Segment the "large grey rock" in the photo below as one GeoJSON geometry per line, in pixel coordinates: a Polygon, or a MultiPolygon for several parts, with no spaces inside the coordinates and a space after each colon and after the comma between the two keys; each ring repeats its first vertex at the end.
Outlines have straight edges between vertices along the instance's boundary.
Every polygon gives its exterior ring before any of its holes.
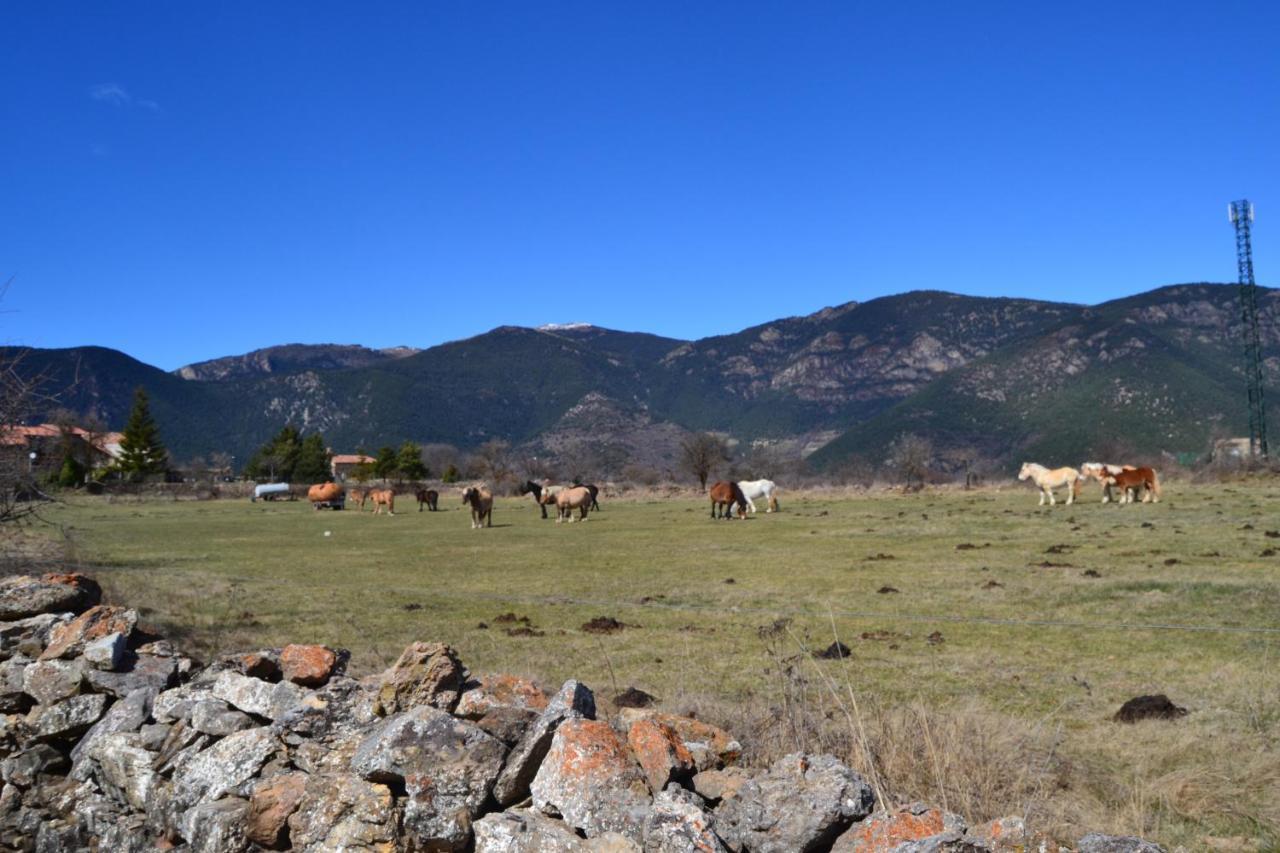
{"type": "Polygon", "coordinates": [[[479,815],[501,770],[507,750],[502,743],[473,725],[428,705],[422,705],[379,722],[361,742],[351,762],[351,769],[367,781],[404,786],[407,797],[404,803],[403,830],[412,841],[428,849],[464,849],[471,835],[471,820],[479,815]]]}
{"type": "Polygon", "coordinates": [[[396,662],[382,676],[375,703],[375,711],[382,716],[407,710],[420,705],[427,705],[450,712],[457,703],[468,674],[453,649],[445,644],[416,642],[407,647],[396,662]]]}
{"type": "Polygon", "coordinates": [[[232,734],[192,757],[175,771],[173,785],[177,802],[185,804],[214,800],[226,794],[235,794],[254,777],[271,756],[279,750],[280,744],[269,729],[262,727],[232,734]]]}
{"type": "Polygon", "coordinates": [[[530,725],[512,751],[494,789],[494,798],[505,807],[528,797],[530,786],[551,745],[556,730],[565,720],[578,718],[595,719],[594,694],[586,686],[575,680],[569,680],[563,685],[534,723],[530,725]]]}
{"type": "Polygon", "coordinates": [[[24,679],[25,669],[32,663],[31,659],[23,655],[16,655],[0,663],[0,713],[20,713],[30,708],[32,700],[24,690],[24,679]]]}
{"type": "Polygon", "coordinates": [[[211,698],[195,703],[191,708],[190,725],[198,731],[221,737],[256,726],[253,718],[242,712],[234,709],[221,700],[211,698]]]}
{"type": "Polygon", "coordinates": [[[1164,848],[1157,844],[1135,836],[1114,836],[1097,833],[1090,833],[1078,840],[1078,847],[1079,853],[1165,853],[1164,848]]]}
{"type": "Polygon", "coordinates": [[[211,689],[214,696],[245,712],[274,720],[281,717],[302,703],[308,692],[303,688],[286,681],[271,683],[230,671],[225,671],[219,674],[211,689]]]}
{"type": "Polygon", "coordinates": [[[569,824],[590,838],[607,832],[616,832],[636,840],[641,840],[650,807],[649,791],[643,775],[623,741],[607,722],[582,719],[568,719],[557,728],[550,747],[530,787],[535,808],[547,814],[558,814],[569,824]]]}
{"type": "Polygon", "coordinates": [[[139,689],[148,688],[158,692],[177,685],[179,660],[172,657],[129,653],[119,671],[104,671],[90,668],[87,672],[87,678],[94,690],[122,698],[139,689]]]}
{"type": "Polygon", "coordinates": [[[26,575],[6,578],[0,581],[0,620],[7,621],[19,620],[46,613],[79,613],[99,603],[102,594],[98,583],[87,576],[76,574],[46,574],[39,577],[26,575]]]}
{"type": "Polygon", "coordinates": [[[868,816],[874,805],[874,796],[870,788],[860,776],[831,756],[796,753],[778,760],[766,772],[751,779],[742,785],[735,796],[725,799],[715,811],[717,832],[731,849],[765,853],[807,853],[830,846],[851,824],[868,816]]]}
{"type": "Polygon", "coordinates": [[[80,661],[51,660],[35,662],[25,667],[23,674],[23,690],[41,705],[52,705],[62,700],[78,694],[84,681],[85,667],[80,661]]]}
{"type": "Polygon", "coordinates": [[[190,720],[193,707],[198,703],[213,698],[209,684],[184,684],[159,693],[153,702],[152,716],[159,723],[171,723],[190,720]]]}
{"type": "Polygon", "coordinates": [[[203,802],[188,811],[182,818],[181,827],[182,836],[190,842],[190,850],[194,853],[239,853],[249,848],[249,842],[245,834],[248,802],[235,796],[212,801],[203,802]]]}
{"type": "Polygon", "coordinates": [[[644,837],[644,850],[648,853],[727,853],[727,849],[715,833],[713,817],[703,809],[701,799],[696,795],[684,790],[673,784],[670,788],[657,794],[654,798],[651,812],[645,824],[644,837]]]}
{"type": "Polygon", "coordinates": [[[127,648],[127,639],[124,633],[114,632],[87,643],[84,648],[83,659],[93,667],[100,670],[113,671],[121,669],[125,663],[127,648]]]}
{"type": "Polygon", "coordinates": [[[586,843],[564,822],[528,809],[515,809],[504,812],[489,814],[474,824],[475,848],[476,853],[583,853],[586,849],[586,843]]]}
{"type": "Polygon", "coordinates": [[[28,788],[35,784],[39,777],[46,774],[65,771],[68,765],[67,759],[61,752],[46,744],[35,744],[11,755],[0,762],[0,777],[7,783],[23,788],[28,788]]]}
{"type": "Polygon", "coordinates": [[[33,714],[39,713],[34,722],[34,735],[37,739],[48,740],[67,738],[83,733],[102,717],[110,697],[99,694],[86,694],[72,697],[43,709],[33,709],[33,714]]]}
{"type": "Polygon", "coordinates": [[[161,782],[161,777],[153,769],[156,754],[141,747],[137,733],[111,733],[98,738],[85,756],[92,764],[94,777],[102,791],[119,802],[127,804],[140,811],[145,810],[153,791],[161,782]]]}
{"type": "Polygon", "coordinates": [[[870,853],[891,847],[904,853],[968,853],[988,849],[981,840],[968,837],[965,821],[958,815],[919,803],[915,803],[890,811],[878,811],[854,825],[839,837],[831,849],[833,853],[870,853]]]}
{"type": "Polygon", "coordinates": [[[147,687],[135,691],[111,706],[102,717],[72,749],[71,757],[74,764],[73,775],[80,776],[83,760],[97,740],[111,734],[137,732],[148,719],[155,693],[147,687]]]}
{"type": "Polygon", "coordinates": [[[314,851],[374,850],[392,851],[400,848],[395,798],[387,785],[367,782],[352,774],[328,775],[309,775],[301,804],[288,819],[290,840],[294,849],[314,851]]]}

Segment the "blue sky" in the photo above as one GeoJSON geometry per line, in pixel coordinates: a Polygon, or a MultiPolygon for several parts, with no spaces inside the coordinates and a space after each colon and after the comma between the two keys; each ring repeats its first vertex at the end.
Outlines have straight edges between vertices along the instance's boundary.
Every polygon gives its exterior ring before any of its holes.
{"type": "Polygon", "coordinates": [[[829,305],[920,288],[1094,302],[1174,282],[1234,279],[1234,249],[1225,204],[1245,194],[1256,203],[1255,261],[1263,283],[1280,263],[1280,3],[830,3],[6,3],[0,13],[0,277],[12,281],[0,313],[0,342],[52,347],[98,343],[163,367],[293,341],[427,346],[501,325],[577,321],[690,338],[719,333],[829,305]]]}

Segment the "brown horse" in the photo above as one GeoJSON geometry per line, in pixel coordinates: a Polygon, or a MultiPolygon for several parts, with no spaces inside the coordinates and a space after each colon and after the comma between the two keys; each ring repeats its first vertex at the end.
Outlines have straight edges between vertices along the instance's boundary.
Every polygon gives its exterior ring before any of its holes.
{"type": "Polygon", "coordinates": [[[358,505],[358,511],[363,511],[364,505],[369,493],[368,489],[352,489],[347,491],[347,503],[354,503],[358,505]]]}
{"type": "Polygon", "coordinates": [[[332,481],[327,483],[312,485],[308,491],[308,498],[314,509],[318,510],[324,507],[329,507],[344,500],[344,493],[342,487],[332,481]]]}
{"type": "Polygon", "coordinates": [[[1144,491],[1142,502],[1158,502],[1160,498],[1160,488],[1157,475],[1154,469],[1147,467],[1140,467],[1130,470],[1123,470],[1119,472],[1110,474],[1103,480],[1104,484],[1119,486],[1122,490],[1121,503],[1129,503],[1134,502],[1140,489],[1144,491]]]}
{"type": "Polygon", "coordinates": [[[492,527],[493,496],[491,492],[482,486],[474,486],[465,488],[462,499],[463,504],[469,504],[471,508],[472,524],[472,529],[478,529],[485,526],[492,527]]]}
{"type": "Polygon", "coordinates": [[[574,522],[573,509],[580,509],[581,514],[579,520],[587,520],[589,510],[592,503],[592,493],[585,485],[563,489],[556,493],[554,499],[558,512],[557,523],[564,521],[574,522]]]}
{"type": "Polygon", "coordinates": [[[709,492],[711,503],[711,517],[730,519],[733,505],[737,505],[739,519],[745,519],[748,507],[748,503],[741,489],[736,482],[728,481],[719,481],[713,484],[709,492]],[[723,517],[719,514],[723,509],[723,517]]]}
{"type": "Polygon", "coordinates": [[[392,489],[372,489],[367,492],[367,498],[373,503],[374,507],[373,514],[381,514],[384,508],[387,510],[390,515],[394,515],[394,509],[395,491],[392,489]]]}
{"type": "Polygon", "coordinates": [[[420,489],[415,492],[415,496],[418,502],[420,513],[424,505],[432,512],[437,511],[438,493],[436,490],[426,489],[420,489]]]}

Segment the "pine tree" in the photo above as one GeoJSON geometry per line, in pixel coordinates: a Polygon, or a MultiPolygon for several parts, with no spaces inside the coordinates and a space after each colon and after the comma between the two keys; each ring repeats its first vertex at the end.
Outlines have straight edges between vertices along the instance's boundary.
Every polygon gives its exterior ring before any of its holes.
{"type": "Polygon", "coordinates": [[[135,391],[133,406],[121,440],[121,451],[118,463],[120,470],[131,477],[137,478],[165,472],[168,466],[168,454],[160,440],[158,428],[149,410],[149,401],[144,388],[138,387],[135,391]]]}
{"type": "Polygon", "coordinates": [[[374,474],[380,479],[388,479],[397,471],[397,456],[395,451],[389,446],[383,446],[377,453],[373,466],[374,474]]]}
{"type": "Polygon", "coordinates": [[[301,443],[296,458],[296,464],[292,472],[292,482],[316,484],[328,481],[332,476],[330,463],[331,456],[320,433],[307,436],[301,443]]]}
{"type": "Polygon", "coordinates": [[[301,450],[302,441],[299,431],[291,425],[285,425],[277,435],[256,451],[246,467],[246,475],[254,479],[266,478],[276,482],[292,482],[301,450]]]}
{"type": "Polygon", "coordinates": [[[397,457],[397,467],[401,475],[410,480],[421,480],[426,478],[429,472],[422,459],[422,451],[419,445],[411,441],[405,441],[400,447],[397,457]]]}

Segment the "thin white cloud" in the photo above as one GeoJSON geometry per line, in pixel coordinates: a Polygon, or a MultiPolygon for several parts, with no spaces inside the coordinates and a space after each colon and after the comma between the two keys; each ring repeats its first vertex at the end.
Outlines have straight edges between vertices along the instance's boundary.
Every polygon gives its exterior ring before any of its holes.
{"type": "Polygon", "coordinates": [[[113,83],[102,83],[90,88],[89,95],[94,100],[120,107],[136,106],[152,111],[160,111],[160,106],[155,100],[136,98],[119,84],[113,83]]]}

